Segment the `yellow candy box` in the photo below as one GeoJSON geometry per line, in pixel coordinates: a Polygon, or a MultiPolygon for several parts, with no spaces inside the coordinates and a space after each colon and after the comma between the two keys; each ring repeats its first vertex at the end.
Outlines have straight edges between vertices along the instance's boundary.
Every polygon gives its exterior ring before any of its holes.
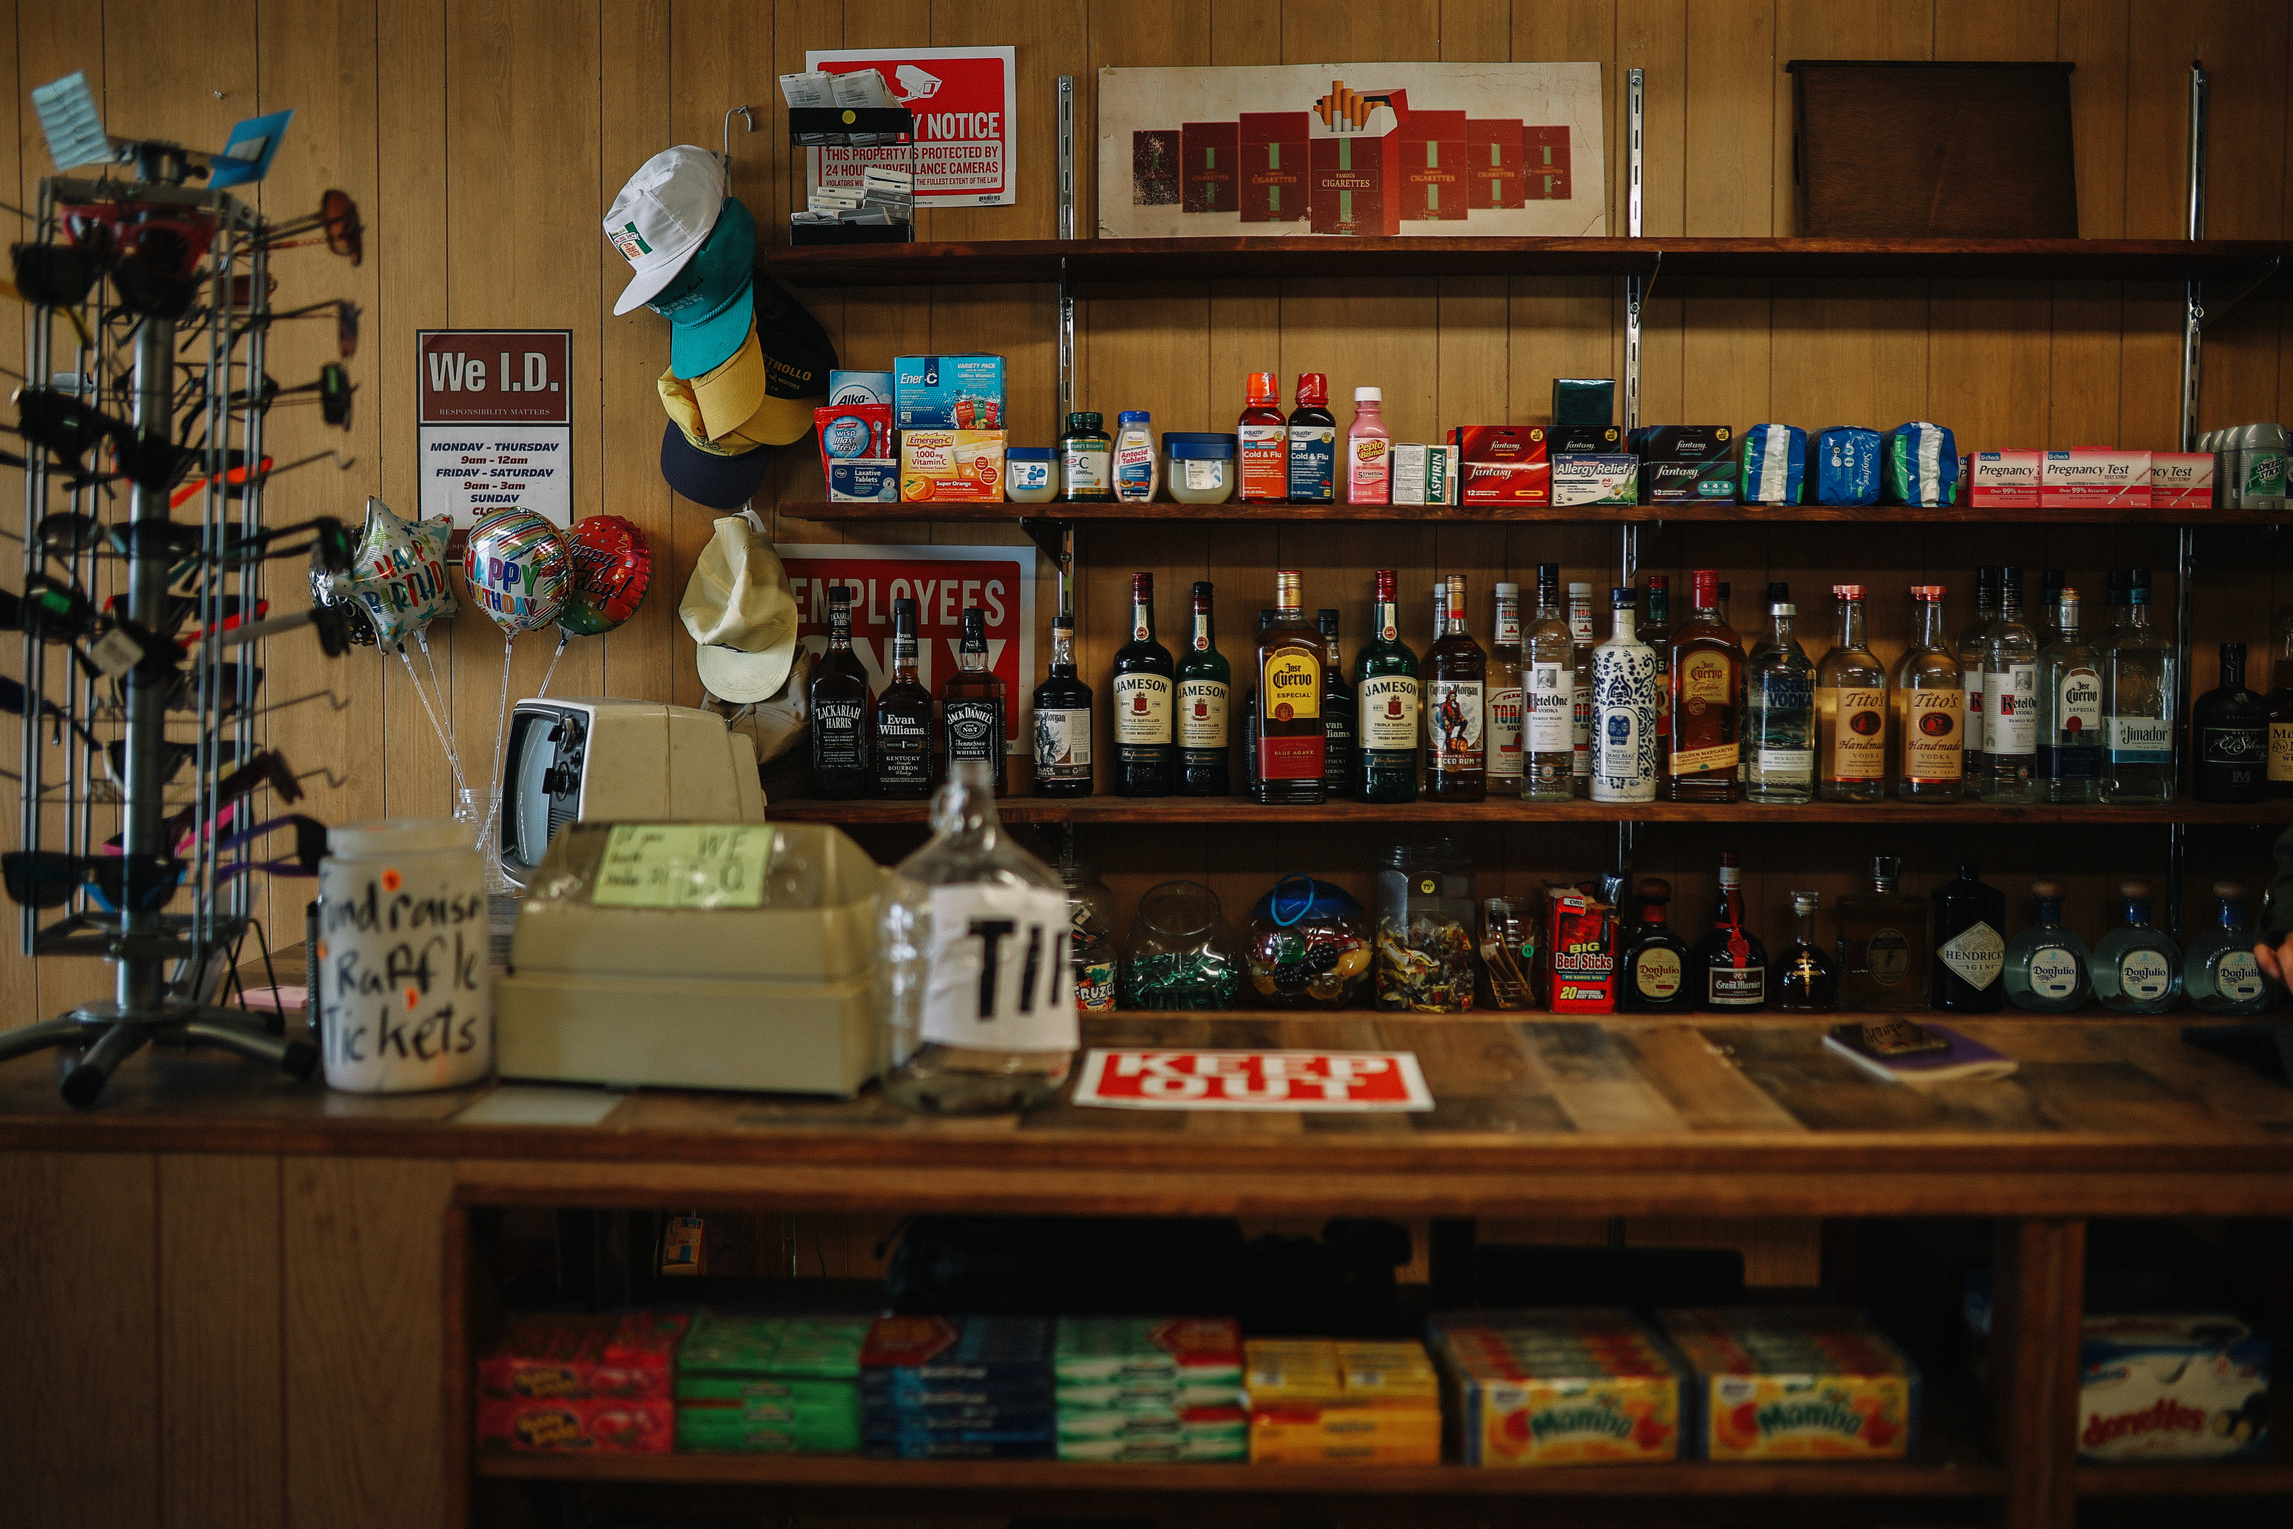
{"type": "Polygon", "coordinates": [[[1682,1376],[1649,1329],[1623,1311],[1547,1309],[1437,1316],[1429,1326],[1448,1395],[1458,1460],[1484,1468],[1642,1463],[1677,1459],[1682,1449],[1682,1376]]]}
{"type": "Polygon", "coordinates": [[[1901,1460],[1913,1453],[1921,1384],[1919,1372],[1902,1350],[1856,1313],[1824,1308],[1714,1308],[1660,1313],[1664,1332],[1693,1369],[1694,1453],[1712,1461],[1799,1460],[1901,1460]]]}

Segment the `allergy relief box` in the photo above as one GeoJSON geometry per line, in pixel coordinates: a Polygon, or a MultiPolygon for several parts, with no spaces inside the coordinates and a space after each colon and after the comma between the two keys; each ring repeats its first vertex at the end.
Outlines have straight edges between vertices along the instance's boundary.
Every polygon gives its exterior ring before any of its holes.
{"type": "Polygon", "coordinates": [[[1611,505],[1632,505],[1638,502],[1638,458],[1630,455],[1561,453],[1552,457],[1552,503],[1556,506],[1611,505]]]}
{"type": "Polygon", "coordinates": [[[903,356],[895,359],[893,377],[896,424],[903,430],[910,428],[979,430],[1000,430],[1004,424],[1005,360],[999,355],[973,353],[943,356],[903,356]]]}
{"type": "Polygon", "coordinates": [[[1473,1467],[1524,1467],[1645,1463],[1679,1458],[1683,1437],[1683,1379],[1678,1367],[1651,1330],[1622,1309],[1556,1308],[1440,1315],[1428,1321],[1430,1345],[1442,1375],[1456,1459],[1473,1467]]]}
{"type": "Polygon", "coordinates": [[[2151,452],[2098,447],[2046,451],[2041,471],[2040,500],[2041,508],[2149,507],[2151,499],[2151,452]]]}
{"type": "Polygon", "coordinates": [[[2084,1321],[2080,1354],[2081,1378],[2077,1431],[2079,1459],[2094,1461],[2173,1459],[2217,1461],[2263,1459],[2267,1453],[2266,1396],[2270,1379],[2270,1344],[2233,1316],[2210,1314],[2088,1316],[2084,1321]]]}
{"type": "Polygon", "coordinates": [[[2156,452],[2151,454],[2150,502],[2153,508],[2210,507],[2214,501],[2215,457],[2211,452],[2156,452]]]}
{"type": "Polygon", "coordinates": [[[1964,488],[1961,501],[1973,507],[2006,508],[2034,508],[2040,505],[2042,470],[2045,454],[2038,449],[1970,452],[1960,457],[1964,488]]]}
{"type": "Polygon", "coordinates": [[[1551,502],[1551,472],[1545,428],[1536,426],[1462,426],[1451,429],[1450,442],[1458,451],[1459,502],[1463,504],[1547,504],[1551,502]]]}
{"type": "Polygon", "coordinates": [[[1006,433],[994,430],[904,429],[900,433],[900,499],[907,502],[1000,502],[1004,495],[1006,433]]]}

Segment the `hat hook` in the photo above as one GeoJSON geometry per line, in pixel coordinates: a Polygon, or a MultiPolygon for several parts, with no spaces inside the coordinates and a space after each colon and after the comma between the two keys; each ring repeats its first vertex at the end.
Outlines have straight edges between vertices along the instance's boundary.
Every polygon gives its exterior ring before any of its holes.
{"type": "Polygon", "coordinates": [[[751,106],[744,105],[731,108],[724,114],[722,140],[723,147],[720,157],[729,168],[732,156],[730,145],[730,125],[732,117],[737,114],[743,118],[746,132],[753,133],[756,129],[751,106]]]}

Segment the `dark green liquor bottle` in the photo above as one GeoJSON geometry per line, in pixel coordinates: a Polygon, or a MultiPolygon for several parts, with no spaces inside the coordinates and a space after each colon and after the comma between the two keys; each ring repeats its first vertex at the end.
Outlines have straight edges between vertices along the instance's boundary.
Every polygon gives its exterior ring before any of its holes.
{"type": "MultiPolygon", "coordinates": [[[[1244,749],[1249,795],[1255,798],[1260,782],[1258,754],[1258,710],[1259,690],[1254,682],[1245,699],[1243,706],[1244,749]]],[[[1277,617],[1278,611],[1262,608],[1250,652],[1255,653],[1257,636],[1277,617]]]]}
{"type": "Polygon", "coordinates": [[[1152,573],[1134,573],[1131,637],[1114,655],[1112,692],[1115,751],[1115,795],[1157,798],[1171,793],[1175,771],[1174,713],[1174,662],[1169,650],[1155,638],[1152,573]]]}
{"type": "Polygon", "coordinates": [[[1356,770],[1355,756],[1358,750],[1358,712],[1353,685],[1345,676],[1339,652],[1340,611],[1323,607],[1317,613],[1317,624],[1329,648],[1322,705],[1325,739],[1325,792],[1328,800],[1342,799],[1348,792],[1356,770]]]}
{"type": "Polygon", "coordinates": [[[1231,677],[1229,660],[1215,648],[1212,583],[1207,580],[1192,584],[1192,626],[1189,642],[1177,665],[1179,770],[1178,793],[1191,796],[1222,796],[1231,795],[1229,712],[1231,677]]]}
{"type": "Polygon", "coordinates": [[[1417,793],[1419,727],[1418,658],[1398,636],[1397,571],[1385,568],[1376,574],[1375,633],[1359,652],[1354,677],[1357,749],[1352,775],[1353,794],[1362,801],[1388,803],[1415,801],[1417,793]]]}

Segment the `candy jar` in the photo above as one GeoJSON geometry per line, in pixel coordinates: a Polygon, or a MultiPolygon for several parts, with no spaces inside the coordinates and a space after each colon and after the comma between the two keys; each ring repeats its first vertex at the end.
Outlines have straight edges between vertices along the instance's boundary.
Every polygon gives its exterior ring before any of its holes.
{"type": "Polygon", "coordinates": [[[1530,902],[1491,897],[1484,904],[1480,949],[1486,980],[1486,995],[1492,1008],[1514,1012],[1531,1008],[1533,1001],[1532,965],[1534,916],[1530,902]]]}
{"type": "Polygon", "coordinates": [[[1115,1006],[1117,958],[1114,897],[1091,866],[1063,858],[1057,867],[1067,890],[1071,916],[1070,947],[1078,1012],[1088,1014],[1113,1013],[1115,1006]]]}
{"type": "Polygon", "coordinates": [[[1463,1012],[1474,1008],[1476,980],[1473,888],[1471,857],[1455,842],[1444,839],[1425,844],[1395,844],[1376,878],[1376,1004],[1380,1009],[1430,1013],[1463,1012]]]}
{"type": "Polygon", "coordinates": [[[1356,997],[1369,972],[1373,934],[1369,915],[1359,902],[1342,888],[1299,874],[1284,878],[1254,906],[1247,935],[1247,956],[1251,986],[1270,1007],[1344,1008],[1356,997]]]}
{"type": "Polygon", "coordinates": [[[1156,885],[1141,897],[1118,974],[1119,1007],[1137,1010],[1225,1010],[1235,1008],[1241,989],[1241,963],[1236,940],[1222,913],[1215,893],[1197,882],[1177,880],[1156,885]]]}

